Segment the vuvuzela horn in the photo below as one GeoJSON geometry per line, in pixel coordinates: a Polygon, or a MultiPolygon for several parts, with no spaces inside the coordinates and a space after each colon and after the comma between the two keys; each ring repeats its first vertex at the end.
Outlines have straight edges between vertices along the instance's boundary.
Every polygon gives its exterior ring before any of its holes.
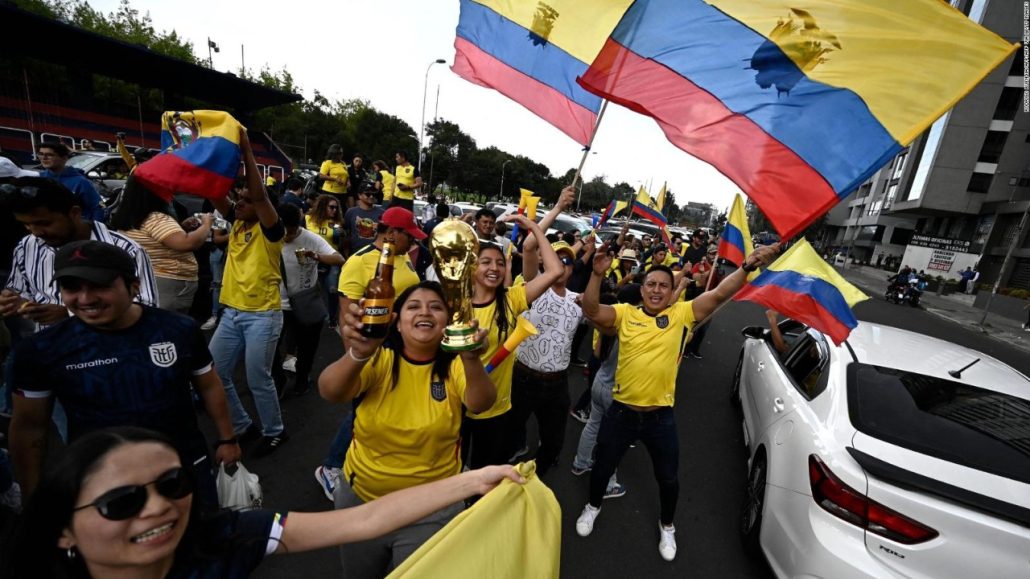
{"type": "Polygon", "coordinates": [[[488,374],[497,366],[501,364],[512,352],[514,352],[520,343],[530,336],[537,335],[538,332],[534,325],[526,318],[519,316],[514,331],[507,338],[491,359],[485,369],[488,374]]]}

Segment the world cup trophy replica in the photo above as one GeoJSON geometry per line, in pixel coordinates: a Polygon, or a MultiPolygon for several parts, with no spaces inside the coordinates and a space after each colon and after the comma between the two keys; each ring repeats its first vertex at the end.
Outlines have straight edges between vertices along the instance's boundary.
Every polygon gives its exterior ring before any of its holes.
{"type": "Polygon", "coordinates": [[[477,235],[470,225],[462,221],[451,218],[439,223],[432,231],[430,241],[430,250],[446,302],[451,312],[451,322],[445,329],[441,347],[444,351],[457,352],[477,349],[481,344],[475,341],[476,328],[470,324],[474,318],[472,303],[473,293],[473,275],[477,266],[479,246],[477,235]]]}

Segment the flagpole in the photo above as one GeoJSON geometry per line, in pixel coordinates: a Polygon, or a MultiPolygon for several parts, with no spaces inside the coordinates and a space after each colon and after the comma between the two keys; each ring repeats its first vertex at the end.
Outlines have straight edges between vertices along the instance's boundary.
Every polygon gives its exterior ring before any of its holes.
{"type": "Polygon", "coordinates": [[[570,186],[574,187],[581,177],[581,173],[587,159],[591,151],[592,144],[597,133],[600,124],[607,108],[608,100],[604,99],[600,108],[593,132],[586,146],[583,151],[583,155],[570,186]]]}

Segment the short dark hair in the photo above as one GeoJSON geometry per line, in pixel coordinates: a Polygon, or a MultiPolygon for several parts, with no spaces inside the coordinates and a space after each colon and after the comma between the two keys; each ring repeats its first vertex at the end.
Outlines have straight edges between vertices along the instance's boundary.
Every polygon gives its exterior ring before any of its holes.
{"type": "Polygon", "coordinates": [[[438,219],[446,219],[450,214],[450,208],[447,204],[443,203],[439,203],[435,205],[435,214],[438,219]]]}
{"type": "Polygon", "coordinates": [[[285,228],[293,228],[301,226],[303,222],[303,214],[299,207],[291,203],[283,203],[278,208],[278,213],[285,228]]]}
{"type": "Polygon", "coordinates": [[[11,181],[8,185],[15,189],[9,193],[5,191],[2,197],[4,208],[15,214],[27,214],[38,208],[44,208],[50,211],[66,215],[76,206],[81,207],[81,200],[70,190],[56,181],[39,177],[23,177],[11,181]],[[35,189],[30,196],[27,190],[24,194],[20,191],[24,188],[35,189]]]}
{"type": "Polygon", "coordinates": [[[286,189],[290,191],[294,191],[302,188],[304,184],[301,180],[295,177],[291,177],[285,182],[286,189]]]}
{"type": "Polygon", "coordinates": [[[645,280],[652,272],[663,272],[669,276],[671,281],[675,281],[675,275],[671,268],[665,265],[657,264],[650,267],[647,271],[645,275],[645,280]]]}
{"type": "Polygon", "coordinates": [[[478,210],[475,215],[475,220],[478,221],[482,217],[486,216],[496,221],[497,218],[495,213],[491,210],[484,207],[478,210]]]}
{"type": "Polygon", "coordinates": [[[408,160],[409,158],[408,154],[405,151],[401,150],[397,150],[395,154],[399,156],[404,160],[408,160]]]}
{"type": "Polygon", "coordinates": [[[37,152],[38,152],[45,148],[53,150],[55,154],[63,158],[66,158],[70,156],[70,149],[64,144],[60,142],[43,142],[37,146],[37,152]]]}

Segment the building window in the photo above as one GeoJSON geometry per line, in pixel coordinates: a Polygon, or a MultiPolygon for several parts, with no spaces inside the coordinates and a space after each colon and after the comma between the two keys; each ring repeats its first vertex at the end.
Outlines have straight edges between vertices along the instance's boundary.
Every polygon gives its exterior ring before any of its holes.
{"type": "Polygon", "coordinates": [[[993,179],[993,175],[982,173],[973,173],[967,186],[967,192],[978,193],[987,193],[993,179]]]}
{"type": "Polygon", "coordinates": [[[998,163],[1009,133],[1001,131],[988,131],[986,136],[978,158],[978,162],[998,164],[998,163]]]}
{"type": "Polygon", "coordinates": [[[1015,76],[1022,77],[1024,73],[1023,70],[1023,60],[1018,52],[1013,58],[1010,67],[1008,74],[1010,76],[1015,76]]]}
{"type": "Polygon", "coordinates": [[[896,196],[898,188],[898,182],[892,182],[889,186],[887,190],[883,205],[883,210],[889,210],[896,196]]]}
{"type": "Polygon", "coordinates": [[[913,230],[894,228],[890,240],[890,244],[901,245],[908,245],[911,240],[913,234],[913,230]]]}
{"type": "Polygon", "coordinates": [[[875,215],[879,214],[883,203],[882,199],[879,199],[868,205],[867,215],[875,215]]]}
{"type": "Polygon", "coordinates": [[[891,179],[899,179],[904,169],[905,163],[907,159],[908,154],[907,151],[900,154],[895,158],[894,162],[894,166],[893,170],[891,174],[891,179]]]}
{"type": "Polygon", "coordinates": [[[1001,94],[993,119],[996,120],[1013,120],[1020,108],[1022,93],[1022,88],[1012,87],[1004,87],[1001,94]]]}

